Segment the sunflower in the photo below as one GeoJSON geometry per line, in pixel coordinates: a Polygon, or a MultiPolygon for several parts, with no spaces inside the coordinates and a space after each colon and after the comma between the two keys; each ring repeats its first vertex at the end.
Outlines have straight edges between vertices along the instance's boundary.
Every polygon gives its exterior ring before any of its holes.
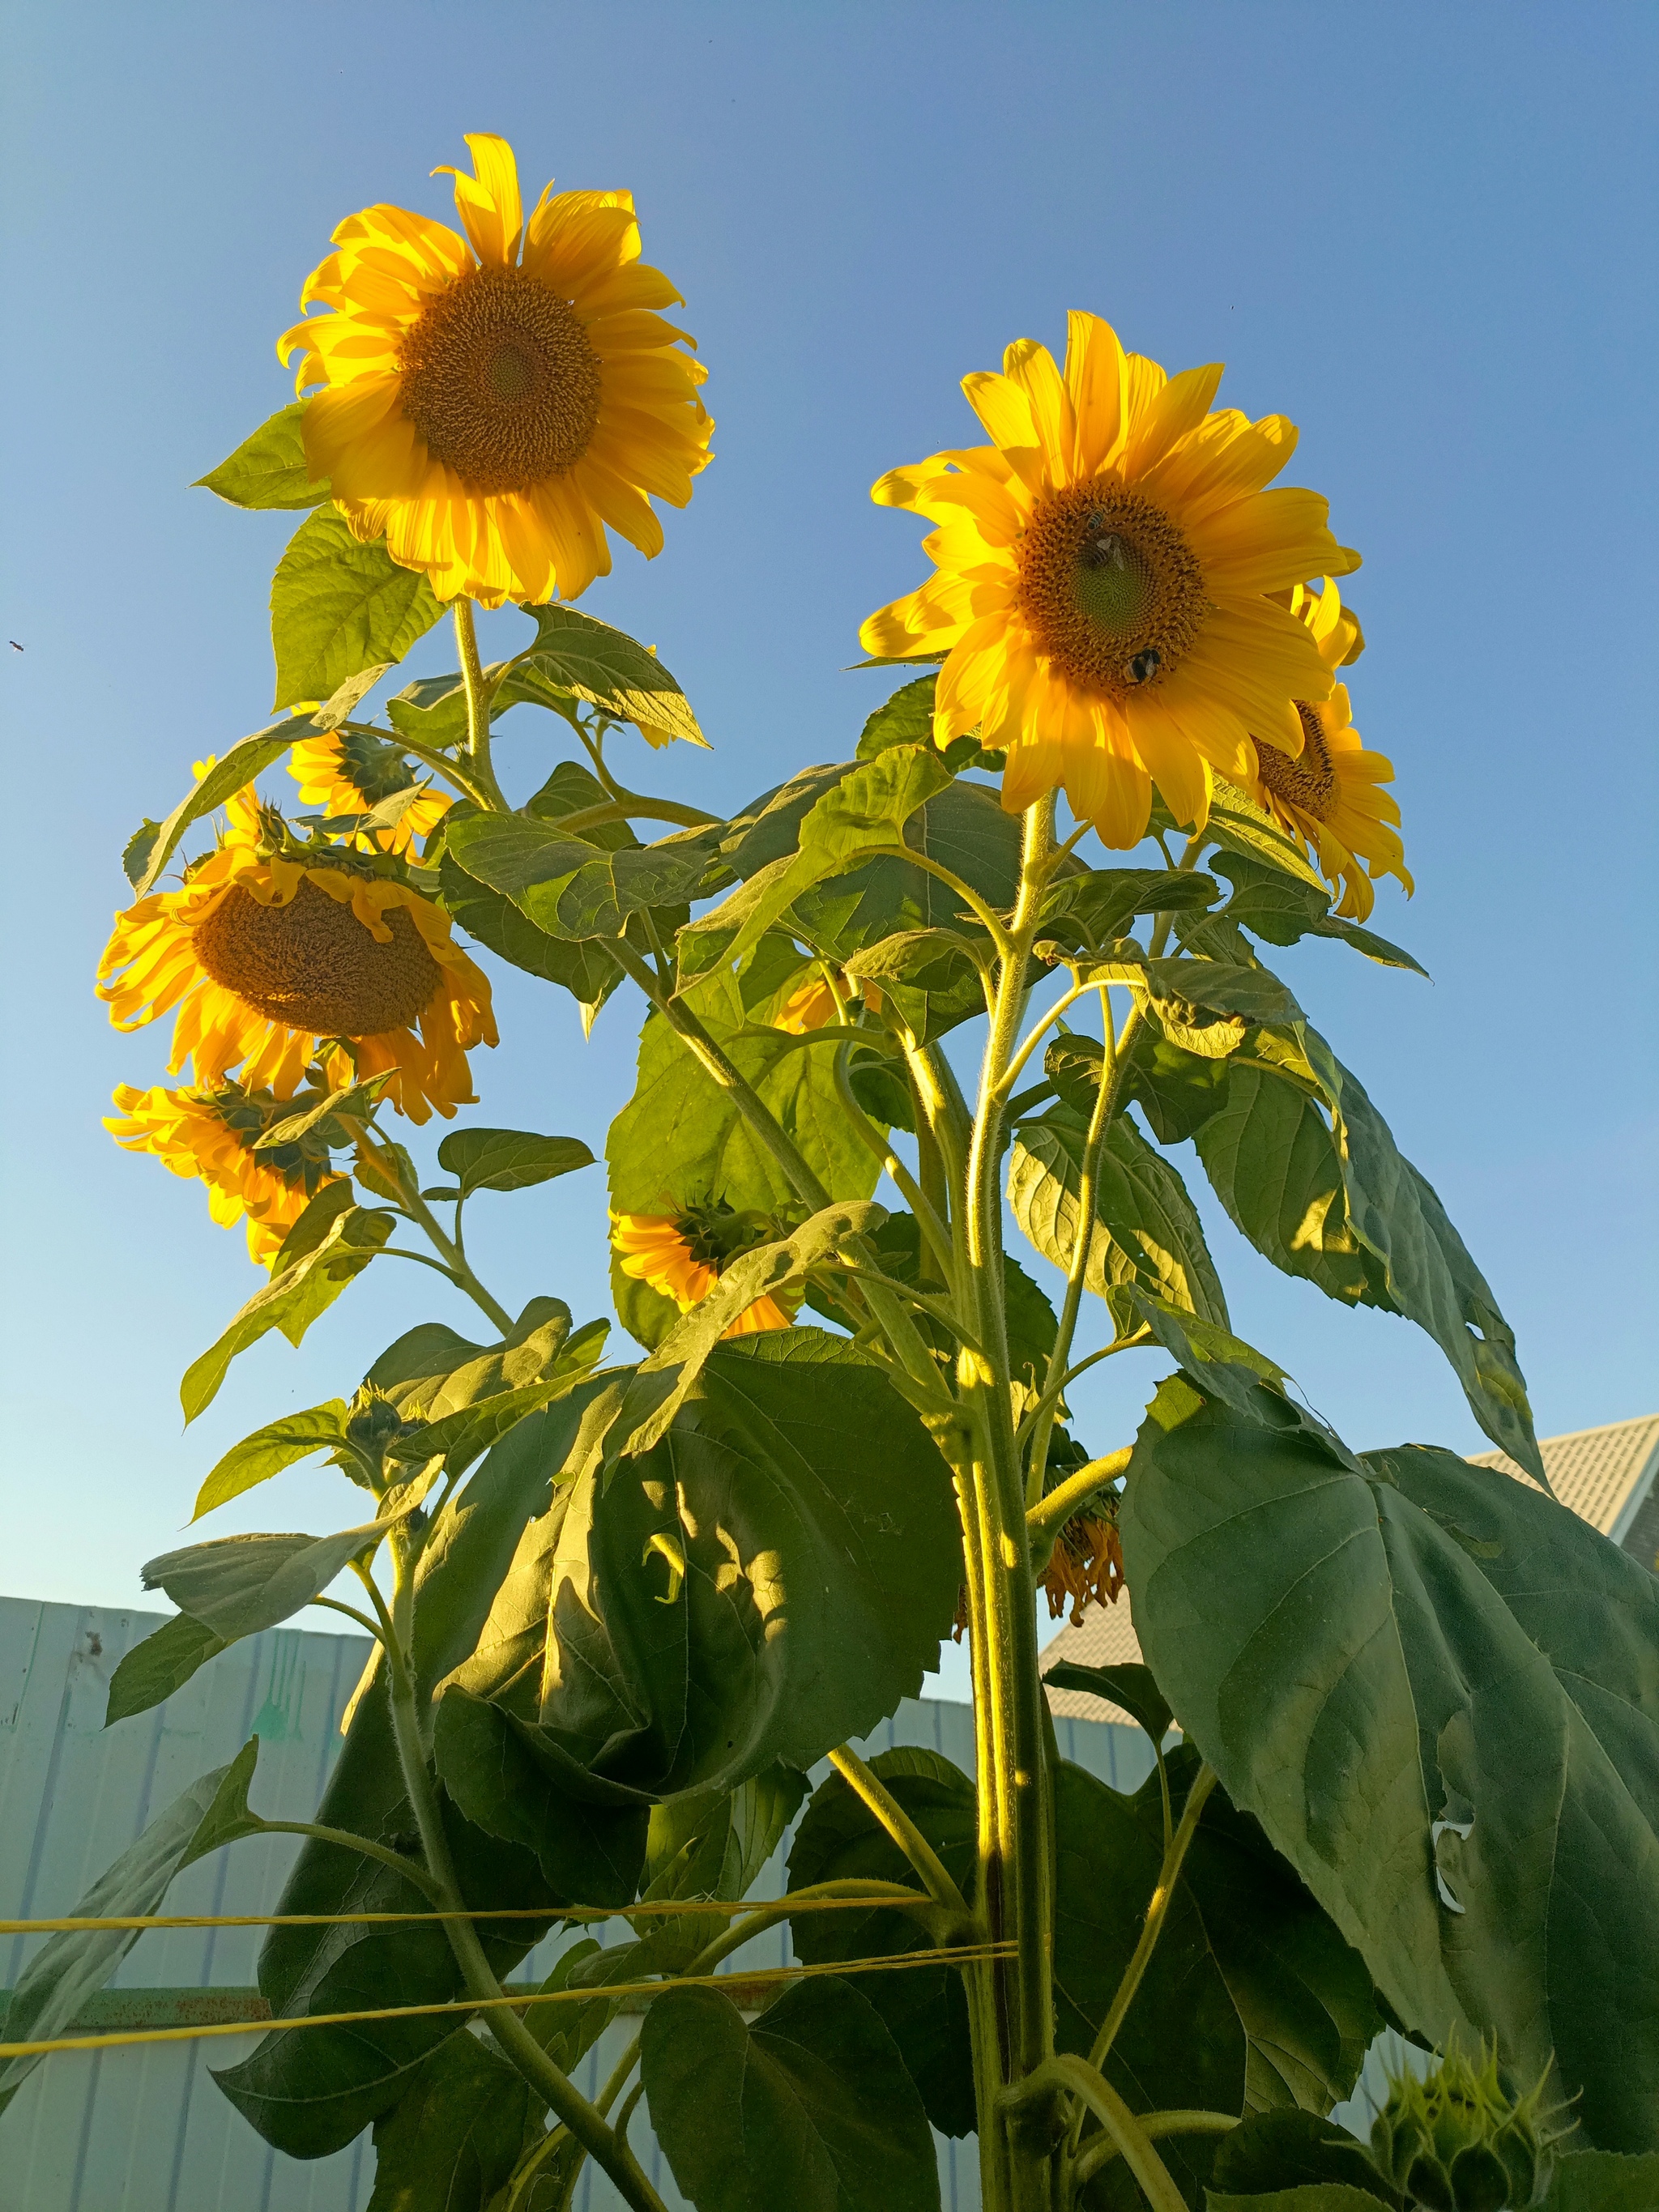
{"type": "MultiPolygon", "coordinates": [[[[732,1259],[771,1236],[770,1224],[761,1226],[718,1202],[666,1216],[623,1214],[613,1217],[612,1240],[623,1273],[645,1283],[687,1313],[707,1297],[732,1259]]],[[[781,1298],[765,1295],[745,1309],[723,1333],[726,1338],[793,1327],[800,1294],[785,1291],[781,1298]]]]}
{"type": "Polygon", "coordinates": [[[682,296],[662,273],[640,262],[641,238],[627,191],[546,191],[525,223],[513,151],[500,137],[469,135],[476,176],[449,168],[466,240],[442,224],[384,204],[348,217],[332,234],[337,249],[307,279],[300,302],[334,311],[300,321],[278,341],[281,359],[299,356],[296,390],[316,390],[303,415],[307,461],[362,540],[385,538],[393,561],[425,572],[441,599],[465,596],[488,605],[575,598],[611,567],[606,525],[651,557],[662,548],[662,529],[647,494],[684,507],[707,460],[713,425],[697,395],[705,372],[683,349],[696,343],[655,312],[682,296]]]}
{"type": "Polygon", "coordinates": [[[339,1180],[325,1158],[297,1144],[255,1152],[255,1142],[282,1111],[271,1093],[249,1092],[234,1083],[220,1091],[118,1086],[112,1097],[120,1118],[106,1117],[105,1124],[118,1144],[131,1152],[152,1152],[177,1176],[201,1179],[208,1187],[211,1218],[225,1228],[245,1218],[250,1257],[268,1267],[296,1219],[320,1188],[339,1180]]]}
{"type": "MultiPolygon", "coordinates": [[[[842,1012],[828,981],[821,976],[794,989],[769,1025],[793,1035],[805,1035],[842,1019],[842,1012]]],[[[883,1000],[878,988],[867,982],[862,985],[844,975],[841,979],[842,992],[849,1012],[854,1011],[860,1000],[872,1012],[878,1010],[883,1000]]]]}
{"type": "Polygon", "coordinates": [[[1270,596],[1319,573],[1347,573],[1359,562],[1330,535],[1326,500],[1304,489],[1265,489],[1291,456],[1297,433],[1281,416],[1252,422],[1237,410],[1211,411],[1219,364],[1169,377],[1152,362],[1127,354],[1104,320],[1073,312],[1063,377],[1047,349],[1026,339],[1006,349],[1003,374],[970,374],[963,389],[993,441],[892,471],[872,489],[877,502],[913,509],[939,526],[924,543],[937,571],[921,587],[869,617],[860,634],[867,652],[882,657],[940,658],[933,734],[939,747],[977,727],[983,747],[1007,749],[1002,805],[1017,812],[1058,786],[1110,847],[1132,848],[1146,834],[1154,783],[1178,822],[1203,823],[1214,770],[1237,782],[1254,776],[1252,729],[1299,753],[1303,737],[1292,700],[1327,698],[1332,679],[1305,626],[1270,596]]]}
{"type": "Polygon", "coordinates": [[[405,885],[349,867],[272,854],[258,838],[259,815],[250,789],[228,807],[229,829],[222,848],[191,872],[182,890],[152,894],[120,915],[99,968],[99,990],[118,1029],[135,1030],[177,1008],[169,1073],[191,1062],[195,1085],[212,1091],[235,1067],[243,1084],[288,1099],[320,1049],[336,1087],[392,1070],[385,1094],[409,1119],[422,1123],[433,1109],[447,1117],[473,1099],[467,1049],[498,1042],[488,981],[453,941],[448,916],[405,885]]]}
{"type": "MultiPolygon", "coordinates": [[[[1373,878],[1393,873],[1411,896],[1415,885],[1405,865],[1398,804],[1379,786],[1393,781],[1394,769],[1387,757],[1365,750],[1352,723],[1348,689],[1337,683],[1328,699],[1295,701],[1304,739],[1299,757],[1293,758],[1273,742],[1259,741],[1253,746],[1257,773],[1249,784],[1252,793],[1291,833],[1306,840],[1328,883],[1341,890],[1338,913],[1364,921],[1374,905],[1373,878]]],[[[1283,596],[1285,606],[1304,623],[1332,672],[1358,657],[1364,642],[1357,618],[1343,606],[1336,583],[1328,576],[1318,592],[1298,586],[1283,596]]]]}
{"type": "Polygon", "coordinates": [[[300,800],[331,817],[358,817],[413,787],[417,792],[387,830],[357,831],[347,841],[362,849],[404,853],[413,842],[427,836],[454,801],[453,796],[430,785],[420,786],[418,775],[396,745],[361,731],[334,731],[296,744],[290,752],[289,768],[300,784],[300,800]]]}

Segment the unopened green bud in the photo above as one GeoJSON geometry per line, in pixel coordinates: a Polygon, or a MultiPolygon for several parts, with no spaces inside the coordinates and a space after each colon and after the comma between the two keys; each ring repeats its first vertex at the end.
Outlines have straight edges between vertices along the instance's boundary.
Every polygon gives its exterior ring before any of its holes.
{"type": "Polygon", "coordinates": [[[1433,2073],[1420,2080],[1411,2075],[1390,2080],[1390,2097],[1373,2124],[1370,2147],[1375,2164],[1411,2203],[1433,2212],[1524,2212],[1547,2188],[1551,2168],[1550,2147],[1559,2136],[1541,2106],[1543,2082],[1518,2100],[1508,2098],[1498,2077],[1496,2049],[1481,2048],[1478,2063],[1471,2063],[1453,2043],[1433,2073]]]}

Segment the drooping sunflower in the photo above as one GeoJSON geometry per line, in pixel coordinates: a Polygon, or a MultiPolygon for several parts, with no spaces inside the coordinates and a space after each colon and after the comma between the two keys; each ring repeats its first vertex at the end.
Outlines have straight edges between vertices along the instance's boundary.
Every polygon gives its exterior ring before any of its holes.
{"type": "MultiPolygon", "coordinates": [[[[1347,687],[1338,682],[1328,699],[1295,701],[1304,743],[1294,759],[1271,741],[1256,742],[1251,793],[1291,834],[1305,840],[1332,889],[1341,888],[1338,913],[1364,921],[1374,906],[1373,878],[1392,873],[1411,896],[1414,884],[1405,865],[1399,805],[1380,786],[1394,781],[1394,768],[1386,756],[1366,750],[1352,724],[1347,687]]],[[[1344,608],[1335,580],[1327,576],[1318,592],[1298,585],[1283,597],[1287,608],[1304,623],[1332,672],[1356,659],[1364,649],[1364,635],[1352,611],[1344,608]]]]}
{"type": "MultiPolygon", "coordinates": [[[[358,817],[419,784],[418,775],[395,744],[358,732],[334,731],[295,744],[289,756],[289,768],[300,784],[299,799],[329,817],[358,817]]],[[[421,787],[387,830],[356,831],[347,842],[361,848],[403,853],[414,842],[425,838],[454,802],[453,795],[429,783],[421,787]]]]}
{"type": "Polygon", "coordinates": [[[268,1267],[292,1226],[319,1189],[340,1179],[322,1155],[297,1144],[257,1151],[253,1146],[282,1110],[271,1092],[251,1092],[234,1083],[220,1090],[118,1087],[112,1097],[119,1115],[104,1121],[117,1142],[130,1152],[152,1152],[177,1176],[200,1179],[208,1188],[211,1218],[228,1228],[245,1218],[250,1258],[268,1267]]]}
{"type": "Polygon", "coordinates": [[[347,218],[332,234],[336,251],[307,280],[300,304],[333,311],[298,322],[278,343],[280,358],[299,357],[295,389],[314,392],[303,416],[307,460],[362,540],[384,538],[394,561],[425,572],[440,599],[470,598],[488,605],[575,598],[611,567],[607,526],[652,557],[664,541],[651,496],[683,507],[708,459],[713,425],[697,394],[706,372],[684,349],[696,342],[655,312],[682,298],[665,275],[640,261],[641,240],[629,192],[546,191],[525,222],[514,153],[503,138],[469,134],[476,175],[449,168],[465,237],[413,212],[381,204],[347,218]]]}
{"type": "Polygon", "coordinates": [[[941,747],[975,727],[985,748],[1006,748],[1002,805],[1016,812],[1058,787],[1108,845],[1127,849],[1146,834],[1154,784],[1177,821],[1196,826],[1206,819],[1212,770],[1238,782],[1254,774],[1253,730],[1299,753],[1302,727],[1291,701],[1328,697],[1332,679],[1306,627],[1271,596],[1316,574],[1348,573],[1359,560],[1331,536],[1325,499],[1304,489],[1267,487],[1291,456],[1297,434],[1286,420],[1210,409],[1222,371],[1217,363],[1170,377],[1154,362],[1125,352],[1114,330],[1097,316],[1073,313],[1063,375],[1045,348],[1024,339],[1006,349],[1003,373],[970,374],[962,386],[993,442],[893,471],[872,488],[877,502],[912,509],[939,526],[924,543],[937,571],[922,586],[869,617],[860,634],[867,652],[886,657],[945,656],[936,690],[934,740],[941,747]]]}
{"type": "Polygon", "coordinates": [[[99,990],[118,1029],[134,1030],[176,1010],[169,1073],[191,1062],[195,1085],[215,1090],[234,1069],[244,1085],[290,1098],[305,1071],[320,1054],[336,1085],[393,1070],[384,1096],[416,1123],[474,1101],[467,1050],[498,1042],[488,980],[454,942],[448,916],[403,884],[368,875],[341,854],[339,866],[281,856],[259,842],[259,813],[250,790],[231,805],[227,838],[177,891],[152,894],[119,915],[99,969],[99,990]]]}
{"type": "MultiPolygon", "coordinates": [[[[623,1273],[641,1281],[676,1304],[682,1313],[689,1312],[709,1294],[729,1261],[769,1232],[755,1233],[731,1208],[718,1205],[687,1207],[683,1212],[663,1216],[623,1214],[613,1217],[611,1236],[623,1273]]],[[[786,1291],[781,1297],[765,1295],[745,1309],[723,1333],[724,1338],[793,1327],[800,1294],[786,1291]]]]}

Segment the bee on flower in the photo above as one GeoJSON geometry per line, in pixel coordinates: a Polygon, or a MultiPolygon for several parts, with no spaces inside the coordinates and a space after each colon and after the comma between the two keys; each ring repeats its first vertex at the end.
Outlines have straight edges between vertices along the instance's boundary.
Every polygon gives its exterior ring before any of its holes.
{"type": "Polygon", "coordinates": [[[1292,455],[1297,434],[1285,419],[1211,408],[1223,370],[1218,363],[1170,376],[1152,361],[1126,352],[1112,327],[1093,314],[1073,313],[1063,372],[1043,346],[1021,339],[1006,349],[1002,372],[969,374],[962,386],[990,441],[892,471],[872,489],[876,501],[919,513],[937,526],[924,543],[936,571],[921,586],[867,618],[860,638],[872,656],[943,659],[935,692],[934,741],[941,748],[975,728],[984,748],[1006,750],[1001,803],[1017,813],[1059,787],[1109,847],[1131,848],[1146,834],[1154,785],[1177,822],[1202,826],[1215,774],[1246,786],[1256,773],[1252,732],[1298,757],[1304,737],[1294,701],[1328,699],[1333,678],[1313,637],[1281,596],[1309,575],[1351,572],[1360,560],[1331,535],[1326,500],[1309,489],[1269,486],[1292,455]]]}

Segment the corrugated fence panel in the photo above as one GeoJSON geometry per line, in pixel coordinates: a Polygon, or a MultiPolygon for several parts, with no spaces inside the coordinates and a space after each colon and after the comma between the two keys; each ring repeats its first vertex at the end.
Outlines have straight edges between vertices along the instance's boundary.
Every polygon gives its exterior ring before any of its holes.
{"type": "MultiPolygon", "coordinates": [[[[102,1729],[109,1679],[121,1657],[164,1616],[0,1599],[0,1917],[62,1916],[153,1817],[204,1771],[228,1761],[252,1734],[262,1741],[253,1807],[269,1818],[310,1818],[339,1745],[338,1723],[368,1654],[367,1639],[276,1630],[231,1647],[155,1712],[102,1729]]],[[[243,2037],[57,2057],[38,2067],[0,2123],[0,2212],[364,2212],[373,2188],[374,2158],[368,2134],[334,2158],[295,2162],[270,2149],[217,2092],[207,2070],[234,2063],[252,2047],[258,2031],[243,2037]]],[[[138,1938],[113,1984],[119,1989],[251,1984],[261,1930],[153,1931],[138,1938]]],[[[186,1872],[169,1893],[168,1910],[218,1915],[270,1910],[300,1841],[279,1838],[241,1842],[186,1872]]],[[[1151,1748],[1138,1730],[1063,1718],[1055,1722],[1059,1750],[1119,1790],[1133,1790],[1152,1767],[1151,1748]]],[[[898,1745],[927,1746],[971,1771],[975,1759],[969,1708],[944,1701],[908,1701],[862,1746],[867,1755],[898,1745]]],[[[946,2212],[973,2212],[979,2202],[976,2145],[939,2139],[941,2191],[946,2212]]],[[[580,2070],[577,2085],[592,2096],[604,2082],[639,2025],[626,2017],[611,2027],[580,2070]]],[[[672,2212],[684,2204],[641,2113],[631,2130],[635,2149],[672,2212]]],[[[777,1928],[732,1956],[727,1972],[790,1964],[787,1929],[777,1928]]],[[[621,2202],[603,2175],[590,2167],[577,2192],[575,2212],[609,2212],[621,2202]]],[[[0,1984],[10,1988],[42,1938],[0,1938],[0,1984]]],[[[761,1898],[783,1892],[787,1838],[755,1887],[761,1898]]],[[[569,1936],[538,1946],[520,1973],[544,1973],[569,1936]]],[[[620,1922],[600,1931],[607,1945],[630,1936],[620,1922]]]]}

